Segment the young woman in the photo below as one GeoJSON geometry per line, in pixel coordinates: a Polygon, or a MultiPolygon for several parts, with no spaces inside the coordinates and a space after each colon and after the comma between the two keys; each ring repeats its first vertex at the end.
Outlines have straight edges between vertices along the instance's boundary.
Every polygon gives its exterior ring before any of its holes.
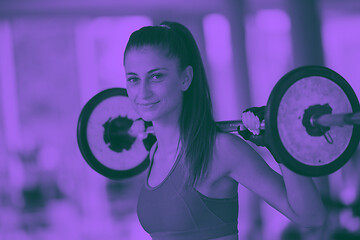
{"type": "MultiPolygon", "coordinates": [[[[145,183],[141,190],[138,201],[138,216],[141,224],[154,240],[200,240],[204,239],[233,240],[237,239],[238,198],[237,191],[239,183],[257,194],[269,204],[293,221],[305,227],[320,227],[324,223],[325,211],[318,192],[312,180],[296,174],[280,164],[282,176],[273,171],[256,152],[242,139],[231,134],[221,132],[216,126],[212,113],[212,107],[207,80],[198,47],[190,31],[181,24],[173,22],[164,22],[160,25],[145,27],[131,34],[124,55],[124,65],[126,74],[128,95],[134,108],[145,121],[152,121],[157,140],[150,152],[151,162],[145,183]]],[[[249,125],[252,121],[250,116],[249,125]]]]}

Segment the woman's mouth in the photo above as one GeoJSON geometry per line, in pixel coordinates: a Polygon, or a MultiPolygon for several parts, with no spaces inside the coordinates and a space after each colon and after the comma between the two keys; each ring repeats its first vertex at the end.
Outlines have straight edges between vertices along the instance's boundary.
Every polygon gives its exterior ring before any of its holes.
{"type": "Polygon", "coordinates": [[[149,103],[137,103],[138,106],[142,108],[147,109],[151,108],[158,103],[160,102],[158,100],[157,102],[149,103]]]}

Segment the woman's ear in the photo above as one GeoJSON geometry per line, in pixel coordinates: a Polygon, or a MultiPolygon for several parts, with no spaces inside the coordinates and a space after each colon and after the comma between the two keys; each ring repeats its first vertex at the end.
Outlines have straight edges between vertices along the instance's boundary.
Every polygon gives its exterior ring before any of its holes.
{"type": "Polygon", "coordinates": [[[181,81],[182,91],[186,91],[190,86],[192,82],[193,78],[193,70],[192,66],[187,66],[183,72],[182,80],[181,81]]]}

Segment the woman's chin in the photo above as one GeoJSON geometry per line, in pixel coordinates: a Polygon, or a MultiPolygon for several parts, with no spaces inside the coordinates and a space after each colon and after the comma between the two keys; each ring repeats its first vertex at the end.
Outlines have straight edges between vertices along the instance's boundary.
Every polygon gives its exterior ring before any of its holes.
{"type": "Polygon", "coordinates": [[[153,118],[147,117],[142,117],[143,120],[147,122],[152,122],[153,120],[153,118]]]}
{"type": "Polygon", "coordinates": [[[145,121],[147,122],[151,122],[155,120],[156,118],[156,116],[152,114],[146,113],[147,114],[143,113],[139,113],[140,117],[145,121]]]}

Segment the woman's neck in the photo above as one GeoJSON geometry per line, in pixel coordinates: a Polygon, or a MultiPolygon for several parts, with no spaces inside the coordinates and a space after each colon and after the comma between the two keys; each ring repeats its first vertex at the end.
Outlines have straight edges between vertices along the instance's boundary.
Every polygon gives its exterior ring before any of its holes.
{"type": "Polygon", "coordinates": [[[179,122],[169,122],[165,123],[161,122],[153,122],[154,129],[158,144],[158,148],[157,152],[162,152],[160,153],[164,154],[170,153],[175,152],[178,146],[180,135],[180,129],[178,123],[179,122]]]}

